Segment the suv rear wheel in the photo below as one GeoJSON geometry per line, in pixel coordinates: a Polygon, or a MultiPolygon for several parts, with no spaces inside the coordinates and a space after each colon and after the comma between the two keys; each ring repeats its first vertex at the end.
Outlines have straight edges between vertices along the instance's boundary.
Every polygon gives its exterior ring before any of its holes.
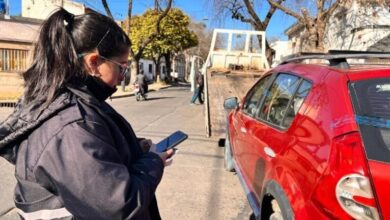
{"type": "Polygon", "coordinates": [[[261,219],[264,220],[292,220],[294,219],[294,215],[288,200],[284,192],[280,187],[275,181],[271,181],[267,186],[265,194],[263,198],[261,210],[262,210],[261,215],[261,219]]]}

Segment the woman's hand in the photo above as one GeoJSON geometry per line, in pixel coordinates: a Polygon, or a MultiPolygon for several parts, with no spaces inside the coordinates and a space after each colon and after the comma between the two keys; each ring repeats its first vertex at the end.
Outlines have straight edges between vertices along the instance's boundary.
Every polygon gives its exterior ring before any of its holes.
{"type": "Polygon", "coordinates": [[[164,163],[165,166],[168,166],[172,164],[172,157],[174,153],[174,149],[170,149],[164,152],[157,152],[157,148],[156,144],[153,143],[152,140],[148,139],[144,139],[139,142],[143,152],[152,152],[158,154],[164,163]]]}
{"type": "Polygon", "coordinates": [[[172,155],[173,157],[174,151],[174,149],[170,149],[164,152],[158,153],[157,153],[163,161],[164,162],[164,166],[168,166],[172,164],[173,160],[172,155]]]}
{"type": "Polygon", "coordinates": [[[156,145],[154,144],[153,144],[152,140],[148,139],[143,139],[139,141],[139,143],[141,147],[143,152],[145,153],[151,151],[150,148],[151,150],[152,145],[156,145]]]}

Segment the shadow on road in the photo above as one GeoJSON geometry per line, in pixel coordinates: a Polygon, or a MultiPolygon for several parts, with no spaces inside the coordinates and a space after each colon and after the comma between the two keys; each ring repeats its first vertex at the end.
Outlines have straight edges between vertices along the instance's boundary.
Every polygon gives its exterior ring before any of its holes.
{"type": "Polygon", "coordinates": [[[163,99],[171,99],[176,97],[150,97],[152,98],[146,98],[148,99],[145,101],[149,101],[163,99]]]}

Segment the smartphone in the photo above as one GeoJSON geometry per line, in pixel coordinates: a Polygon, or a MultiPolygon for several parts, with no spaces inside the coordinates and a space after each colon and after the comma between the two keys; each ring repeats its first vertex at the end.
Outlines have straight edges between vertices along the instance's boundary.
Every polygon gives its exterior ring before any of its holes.
{"type": "Polygon", "coordinates": [[[178,145],[180,143],[188,138],[188,135],[181,131],[177,131],[165,138],[158,143],[156,148],[157,150],[157,152],[163,152],[178,145]]]}

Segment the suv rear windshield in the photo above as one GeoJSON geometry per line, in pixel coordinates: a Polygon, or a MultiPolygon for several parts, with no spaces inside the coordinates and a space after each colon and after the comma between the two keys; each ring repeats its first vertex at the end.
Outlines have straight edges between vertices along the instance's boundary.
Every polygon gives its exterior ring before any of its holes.
{"type": "Polygon", "coordinates": [[[354,82],[350,84],[350,90],[351,94],[357,121],[363,140],[368,159],[390,163],[390,84],[390,78],[381,78],[383,79],[367,80],[354,82]]]}

